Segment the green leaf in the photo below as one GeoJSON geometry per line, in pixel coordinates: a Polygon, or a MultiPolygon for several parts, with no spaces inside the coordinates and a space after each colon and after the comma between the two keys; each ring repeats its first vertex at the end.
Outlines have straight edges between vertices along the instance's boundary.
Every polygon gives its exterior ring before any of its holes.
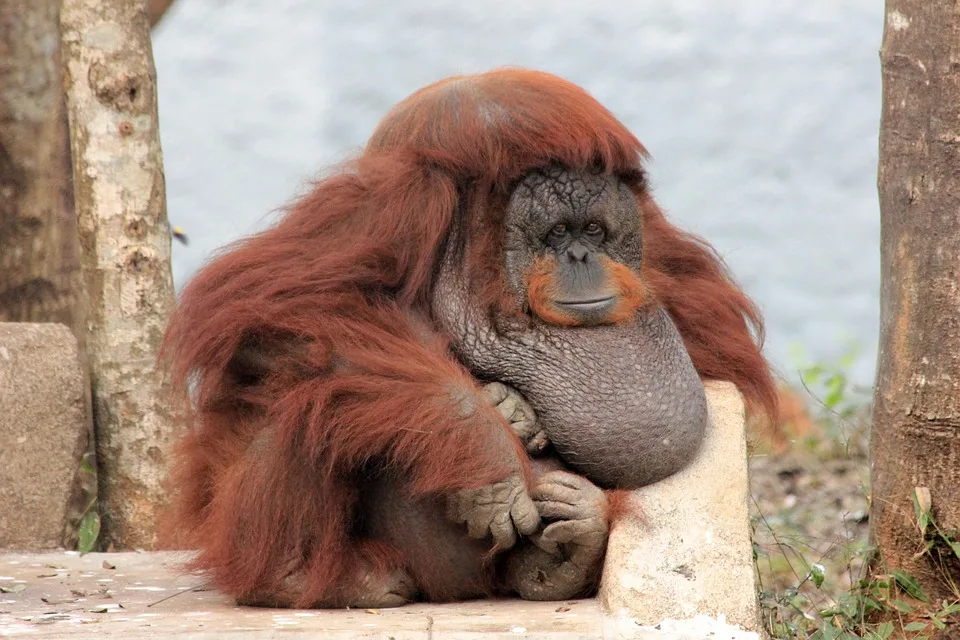
{"type": "Polygon", "coordinates": [[[836,373],[829,377],[824,385],[827,391],[827,397],[823,399],[823,404],[827,405],[828,408],[833,409],[843,400],[843,393],[846,386],[846,380],[839,374],[836,373]]]}
{"type": "Polygon", "coordinates": [[[863,638],[866,640],[887,640],[892,634],[894,630],[894,626],[892,622],[886,622],[877,626],[876,630],[863,630],[863,638]]]}
{"type": "Polygon", "coordinates": [[[819,589],[823,583],[825,579],[825,574],[823,565],[814,563],[811,567],[810,574],[815,587],[819,589]]]}
{"type": "Polygon", "coordinates": [[[905,625],[904,628],[905,631],[919,631],[923,630],[927,627],[928,623],[927,622],[915,621],[916,622],[911,622],[905,625]]]}
{"type": "Polygon", "coordinates": [[[815,365],[805,369],[801,373],[801,378],[808,386],[816,384],[825,372],[822,366],[815,365]]]}
{"type": "Polygon", "coordinates": [[[898,599],[890,600],[890,605],[897,610],[904,613],[910,614],[914,613],[913,608],[907,603],[903,601],[898,599]]]}
{"type": "Polygon", "coordinates": [[[868,613],[872,611],[882,611],[882,606],[878,602],[871,598],[866,596],[862,596],[862,602],[864,610],[864,613],[868,613]]]}
{"type": "Polygon", "coordinates": [[[99,513],[94,509],[87,512],[81,521],[78,533],[78,550],[82,553],[92,552],[95,548],[101,525],[99,513]]]}
{"type": "Polygon", "coordinates": [[[947,543],[950,547],[953,553],[956,558],[960,559],[960,543],[947,538],[945,536],[941,536],[947,543]]]}
{"type": "Polygon", "coordinates": [[[891,574],[901,588],[910,596],[925,603],[931,602],[928,597],[915,577],[903,570],[897,570],[891,574]]]}
{"type": "Polygon", "coordinates": [[[840,633],[840,630],[829,624],[827,624],[822,626],[812,635],[810,640],[836,640],[840,633]]]}
{"type": "Polygon", "coordinates": [[[946,615],[950,615],[954,613],[960,613],[960,602],[948,604],[944,600],[944,605],[939,613],[946,615]]]}
{"type": "Polygon", "coordinates": [[[847,353],[842,355],[838,358],[837,363],[841,368],[847,369],[851,368],[855,363],[859,355],[859,349],[853,349],[847,353]]]}

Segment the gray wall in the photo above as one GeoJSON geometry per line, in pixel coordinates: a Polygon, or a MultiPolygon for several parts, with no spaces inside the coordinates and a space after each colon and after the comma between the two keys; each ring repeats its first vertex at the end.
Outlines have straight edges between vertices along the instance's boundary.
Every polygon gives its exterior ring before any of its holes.
{"type": "Polygon", "coordinates": [[[865,351],[854,372],[860,382],[872,381],[878,326],[878,209],[875,186],[880,87],[878,54],[883,18],[882,0],[476,0],[472,2],[395,0],[179,0],[154,34],[171,221],[186,228],[192,244],[175,248],[175,278],[181,286],[214,249],[269,222],[271,213],[301,190],[318,171],[357,150],[387,108],[418,87],[452,73],[476,71],[507,64],[531,66],[557,73],[585,86],[635,131],[655,157],[650,170],[658,199],[677,223],[712,240],[767,315],[769,353],[788,379],[796,379],[790,347],[799,343],[810,360],[836,357],[850,338],[862,343],[865,351]]]}

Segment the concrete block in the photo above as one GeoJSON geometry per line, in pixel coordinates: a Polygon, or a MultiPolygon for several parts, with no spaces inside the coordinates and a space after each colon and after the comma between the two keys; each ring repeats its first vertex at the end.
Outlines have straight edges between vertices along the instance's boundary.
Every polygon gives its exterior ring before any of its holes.
{"type": "Polygon", "coordinates": [[[707,388],[710,422],[702,449],[688,468],[658,483],[632,493],[629,513],[613,526],[598,598],[608,613],[632,617],[641,625],[655,625],[665,620],[691,620],[701,615],[728,622],[750,631],[761,631],[748,509],[749,485],[743,398],[731,383],[709,383],[707,388]]]}
{"type": "Polygon", "coordinates": [[[0,550],[50,550],[60,546],[79,462],[88,435],[84,412],[83,378],[75,338],[66,326],[58,324],[0,323],[0,550]]]}

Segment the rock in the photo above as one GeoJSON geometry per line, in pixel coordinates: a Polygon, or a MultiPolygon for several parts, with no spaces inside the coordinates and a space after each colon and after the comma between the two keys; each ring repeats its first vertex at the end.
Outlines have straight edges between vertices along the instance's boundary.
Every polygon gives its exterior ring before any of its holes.
{"type": "Polygon", "coordinates": [[[0,323],[0,550],[47,550],[59,547],[64,533],[65,517],[71,501],[75,477],[88,434],[84,411],[83,377],[75,338],[66,326],[57,324],[0,323]]]}
{"type": "Polygon", "coordinates": [[[631,493],[629,513],[612,528],[598,599],[609,613],[634,617],[639,624],[654,626],[665,620],[690,620],[704,615],[752,631],[761,631],[748,508],[749,484],[743,400],[734,384],[713,382],[706,385],[711,422],[700,454],[686,469],[658,483],[631,493]]]}

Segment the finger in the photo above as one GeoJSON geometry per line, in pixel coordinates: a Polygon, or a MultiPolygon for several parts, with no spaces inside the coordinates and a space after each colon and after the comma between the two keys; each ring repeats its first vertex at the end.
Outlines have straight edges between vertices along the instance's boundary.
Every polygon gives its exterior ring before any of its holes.
{"type": "Polygon", "coordinates": [[[562,520],[550,524],[545,527],[540,537],[548,543],[561,544],[566,544],[571,542],[576,538],[578,530],[577,524],[581,521],[569,520],[562,520]]]}
{"type": "Polygon", "coordinates": [[[531,493],[532,498],[536,501],[545,501],[564,502],[570,504],[577,504],[584,501],[584,494],[580,491],[557,483],[545,482],[541,479],[531,493]]]}
{"type": "Polygon", "coordinates": [[[517,415],[519,411],[518,406],[518,400],[516,395],[509,395],[498,404],[497,407],[502,416],[507,420],[512,423],[518,422],[517,415]]]}
{"type": "Polygon", "coordinates": [[[529,419],[533,422],[537,422],[537,413],[529,402],[522,398],[520,400],[520,408],[529,419]]]}
{"type": "Polygon", "coordinates": [[[556,484],[568,487],[577,490],[583,490],[591,488],[597,488],[591,482],[582,476],[563,470],[555,470],[541,476],[540,481],[541,484],[556,484]]]}
{"type": "Polygon", "coordinates": [[[542,453],[549,443],[548,437],[545,431],[539,431],[528,443],[526,447],[528,454],[535,455],[542,453]]]}
{"type": "Polygon", "coordinates": [[[541,535],[535,535],[530,539],[536,547],[553,556],[560,556],[561,552],[560,547],[555,540],[546,539],[541,535]]]}
{"type": "Polygon", "coordinates": [[[514,393],[513,396],[516,400],[516,410],[532,424],[532,423],[536,422],[536,415],[531,405],[527,400],[517,393],[514,393]]]}
{"type": "Polygon", "coordinates": [[[497,382],[485,384],[482,390],[484,395],[492,405],[497,406],[508,396],[508,388],[504,384],[497,382]]]}
{"type": "Polygon", "coordinates": [[[581,504],[570,504],[566,502],[543,500],[537,500],[535,503],[541,518],[555,520],[578,520],[590,518],[596,516],[595,510],[586,508],[581,504]]]}
{"type": "Polygon", "coordinates": [[[556,522],[547,525],[540,536],[548,541],[559,544],[569,544],[574,543],[581,544],[592,542],[589,546],[595,546],[597,540],[605,539],[607,532],[602,520],[594,518],[584,520],[568,520],[556,522]]]}
{"type": "Polygon", "coordinates": [[[529,535],[534,533],[540,526],[540,514],[534,502],[526,492],[521,490],[511,507],[510,514],[517,531],[523,535],[529,535]]]}
{"type": "Polygon", "coordinates": [[[505,511],[498,514],[491,523],[489,529],[494,541],[495,545],[498,549],[508,549],[513,547],[516,543],[517,538],[513,523],[509,512],[505,511]]]}
{"type": "Polygon", "coordinates": [[[515,427],[522,430],[527,433],[533,433],[534,422],[528,413],[523,410],[520,406],[515,405],[509,415],[508,420],[515,425],[515,427]]]}

